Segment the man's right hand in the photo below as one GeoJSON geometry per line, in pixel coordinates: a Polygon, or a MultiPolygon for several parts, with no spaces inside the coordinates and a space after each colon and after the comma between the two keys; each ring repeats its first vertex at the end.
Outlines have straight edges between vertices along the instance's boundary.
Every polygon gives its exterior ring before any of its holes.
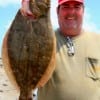
{"type": "Polygon", "coordinates": [[[34,16],[30,10],[29,5],[30,0],[22,0],[22,4],[21,11],[22,15],[30,18],[35,19],[35,14],[34,16]]]}

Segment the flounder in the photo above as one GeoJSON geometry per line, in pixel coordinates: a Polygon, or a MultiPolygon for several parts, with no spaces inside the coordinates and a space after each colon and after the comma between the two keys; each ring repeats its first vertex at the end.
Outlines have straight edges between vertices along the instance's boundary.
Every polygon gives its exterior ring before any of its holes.
{"type": "Polygon", "coordinates": [[[8,31],[5,36],[3,41],[2,52],[2,56],[4,67],[6,71],[9,78],[13,83],[20,91],[20,93],[19,100],[32,100],[32,90],[34,90],[36,88],[44,86],[51,76],[55,68],[55,59],[56,47],[56,43],[55,34],[52,27],[50,17],[50,0],[30,0],[30,8],[32,12],[36,17],[35,21],[22,15],[20,9],[18,11],[8,31]]]}

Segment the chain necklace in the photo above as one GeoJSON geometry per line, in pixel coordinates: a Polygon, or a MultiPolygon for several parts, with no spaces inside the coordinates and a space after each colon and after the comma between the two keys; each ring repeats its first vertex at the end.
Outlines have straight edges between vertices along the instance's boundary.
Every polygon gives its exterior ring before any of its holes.
{"type": "Polygon", "coordinates": [[[65,37],[66,42],[68,50],[67,53],[68,51],[68,56],[74,56],[75,52],[75,50],[73,42],[71,38],[67,36],[68,37],[65,37]]]}

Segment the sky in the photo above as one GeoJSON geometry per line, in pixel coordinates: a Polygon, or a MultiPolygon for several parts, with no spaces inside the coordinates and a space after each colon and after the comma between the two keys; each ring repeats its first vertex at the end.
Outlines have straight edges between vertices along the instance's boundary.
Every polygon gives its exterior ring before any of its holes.
{"type": "MultiPolygon", "coordinates": [[[[21,0],[0,0],[0,17],[1,15],[0,20],[0,55],[1,57],[1,52],[3,37],[4,39],[5,34],[10,26],[10,25],[12,22],[18,10],[19,8],[20,10],[21,4],[21,0]]],[[[100,0],[85,0],[85,10],[84,19],[83,26],[86,30],[93,31],[99,33],[100,33],[100,10],[99,12],[100,8],[100,0]]],[[[57,0],[51,0],[51,17],[52,25],[54,29],[58,27],[57,19],[56,10],[57,4],[57,0]]]]}

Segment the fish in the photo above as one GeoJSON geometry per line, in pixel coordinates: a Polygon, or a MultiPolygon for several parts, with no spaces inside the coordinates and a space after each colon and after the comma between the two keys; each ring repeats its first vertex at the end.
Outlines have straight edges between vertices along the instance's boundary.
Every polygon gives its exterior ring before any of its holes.
{"type": "Polygon", "coordinates": [[[33,100],[32,93],[36,88],[43,87],[48,81],[52,75],[55,69],[56,53],[56,40],[55,33],[52,26],[51,22],[50,13],[50,9],[51,3],[50,5],[50,0],[30,0],[29,6],[31,11],[36,17],[35,19],[32,19],[22,15],[21,10],[22,9],[18,9],[18,12],[17,12],[15,17],[5,35],[3,40],[2,47],[2,58],[4,66],[5,72],[6,72],[9,79],[14,86],[20,91],[19,96],[19,100],[33,100]]]}

